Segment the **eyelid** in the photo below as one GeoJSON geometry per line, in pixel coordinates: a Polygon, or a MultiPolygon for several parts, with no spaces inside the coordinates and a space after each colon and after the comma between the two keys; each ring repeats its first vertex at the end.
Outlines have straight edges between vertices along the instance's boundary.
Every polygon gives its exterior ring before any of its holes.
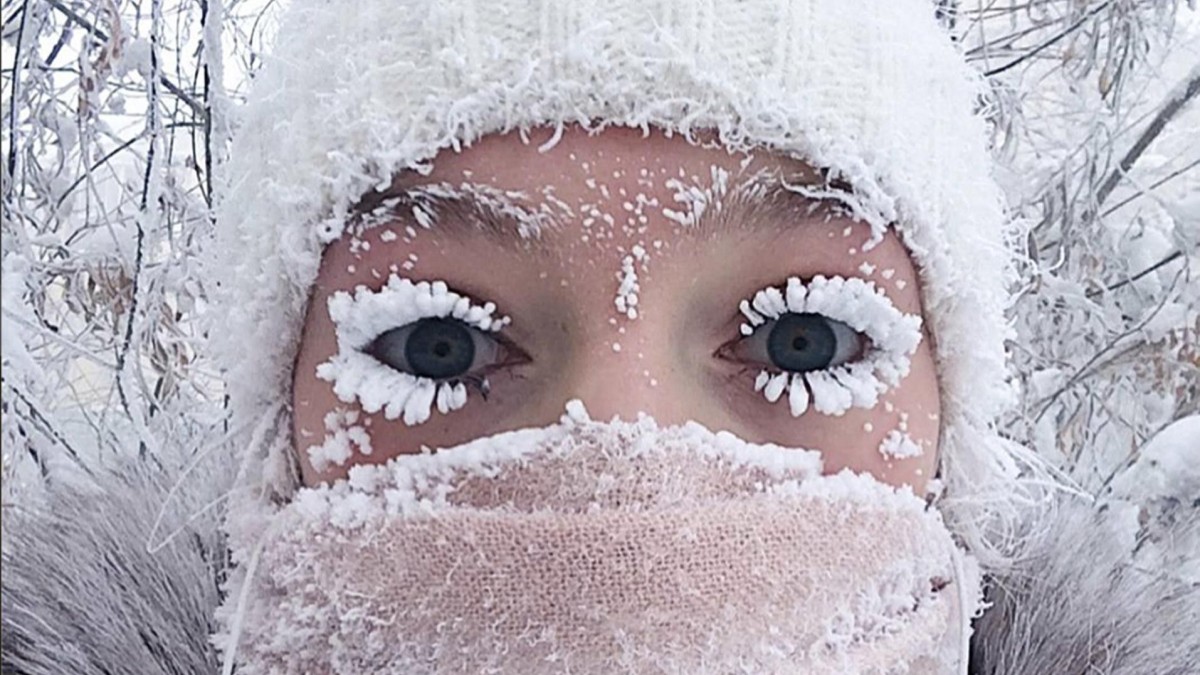
{"type": "Polygon", "coordinates": [[[478,306],[470,297],[452,291],[444,281],[423,281],[415,282],[392,273],[383,287],[376,292],[363,284],[356,287],[353,294],[343,291],[335,292],[328,300],[329,315],[336,327],[339,348],[362,349],[383,332],[423,319],[452,317],[485,331],[498,331],[512,321],[508,316],[494,317],[496,305],[490,301],[478,306]]]}

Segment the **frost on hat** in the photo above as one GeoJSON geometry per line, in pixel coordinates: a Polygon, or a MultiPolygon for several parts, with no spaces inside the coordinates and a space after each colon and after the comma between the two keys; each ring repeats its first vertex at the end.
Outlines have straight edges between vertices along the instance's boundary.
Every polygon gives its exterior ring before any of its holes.
{"type": "MultiPolygon", "coordinates": [[[[684,135],[711,129],[731,149],[766,148],[805,160],[854,190],[835,195],[878,232],[891,225],[898,231],[920,269],[926,319],[935,339],[942,398],[942,473],[952,498],[959,487],[976,493],[946,516],[977,554],[989,545],[978,526],[977,494],[1012,474],[1011,456],[989,426],[1012,396],[1006,380],[1004,307],[1011,239],[985,146],[985,124],[972,110],[981,86],[936,20],[927,0],[597,0],[585,3],[566,0],[351,2],[296,0],[278,33],[274,52],[256,81],[227,169],[212,262],[221,327],[210,332],[228,384],[236,425],[251,434],[241,484],[249,501],[290,494],[292,479],[280,470],[291,445],[269,435],[286,434],[291,368],[323,246],[338,236],[349,210],[364,193],[390,183],[396,172],[426,169],[439,151],[460,149],[484,135],[537,126],[652,127],[684,135]]],[[[235,505],[230,520],[235,559],[262,522],[235,505]]]]}

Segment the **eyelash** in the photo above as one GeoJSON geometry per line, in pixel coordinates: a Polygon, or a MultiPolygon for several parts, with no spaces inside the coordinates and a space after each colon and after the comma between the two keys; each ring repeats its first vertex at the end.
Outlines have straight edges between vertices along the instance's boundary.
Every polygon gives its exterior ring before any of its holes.
{"type": "Polygon", "coordinates": [[[769,321],[777,321],[790,316],[816,316],[841,325],[868,339],[869,343],[858,359],[811,370],[762,369],[755,378],[754,389],[771,403],[777,402],[786,390],[792,416],[801,416],[810,406],[819,413],[837,416],[843,414],[852,407],[873,408],[879,396],[907,375],[913,354],[921,341],[921,320],[920,316],[901,313],[873,283],[854,278],[816,276],[806,284],[796,277],[789,278],[783,290],[776,287],[764,288],[740,303],[739,310],[748,322],[739,326],[742,337],[722,347],[718,353],[728,358],[735,348],[762,331],[769,321]]]}
{"type": "MultiPolygon", "coordinates": [[[[332,383],[334,392],[343,403],[358,402],[369,415],[382,411],[386,419],[402,418],[410,426],[428,421],[435,406],[443,415],[466,405],[467,385],[475,387],[486,401],[489,388],[487,374],[529,359],[498,331],[512,322],[508,316],[494,317],[494,303],[476,304],[469,298],[450,290],[445,282],[414,282],[392,274],[383,288],[376,292],[360,284],[353,293],[337,292],[329,298],[328,309],[337,331],[338,353],[317,367],[317,376],[332,383]],[[421,323],[444,319],[449,326],[456,322],[481,333],[515,358],[479,369],[487,373],[464,372],[441,380],[406,372],[386,363],[377,345],[387,334],[407,330],[406,336],[419,329],[421,323]]],[[[857,359],[810,370],[761,369],[753,387],[771,403],[777,402],[786,390],[792,415],[799,416],[810,407],[822,414],[843,415],[850,407],[871,408],[888,388],[896,385],[908,372],[911,358],[921,339],[921,317],[901,313],[875,285],[862,279],[816,276],[806,283],[792,276],[782,288],[766,287],[740,303],[740,312],[749,321],[740,326],[741,336],[721,347],[715,355],[735,362],[734,351],[769,325],[792,316],[814,316],[835,322],[870,340],[857,359]]]]}
{"type": "Polygon", "coordinates": [[[328,311],[337,331],[338,353],[317,367],[317,376],[333,384],[334,393],[345,403],[357,401],[368,414],[383,411],[386,420],[401,418],[409,426],[420,424],[430,419],[434,406],[444,415],[465,405],[468,385],[474,386],[486,399],[488,387],[486,375],[467,373],[443,379],[435,379],[403,371],[384,362],[378,347],[379,341],[395,331],[416,332],[423,322],[445,319],[446,326],[456,323],[484,334],[505,350],[516,349],[497,333],[511,322],[509,317],[493,317],[496,309],[494,303],[476,304],[467,297],[450,290],[445,282],[413,282],[393,274],[378,292],[361,285],[353,293],[336,292],[328,300],[328,311]]]}

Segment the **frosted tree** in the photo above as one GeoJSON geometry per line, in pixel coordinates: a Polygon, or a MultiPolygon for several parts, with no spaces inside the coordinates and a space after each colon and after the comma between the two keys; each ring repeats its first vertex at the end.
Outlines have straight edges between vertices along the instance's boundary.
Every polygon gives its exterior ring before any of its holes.
{"type": "Polygon", "coordinates": [[[1023,291],[1015,307],[1019,337],[1012,346],[1024,392],[1020,415],[1011,421],[1012,433],[1054,460],[1090,491],[1101,491],[1138,458],[1140,449],[1154,433],[1177,418],[1195,414],[1200,406],[1200,353],[1197,348],[1199,286],[1195,268],[1200,230],[1200,138],[1193,132],[1200,124],[1200,111],[1193,102],[1200,90],[1200,55],[1195,14],[1168,2],[1087,2],[980,3],[954,17],[970,57],[992,80],[997,153],[1008,171],[1002,176],[1014,210],[1030,225],[1023,291]],[[1176,22],[1177,15],[1191,22],[1192,30],[1176,22]]]}
{"type": "Polygon", "coordinates": [[[195,318],[204,311],[204,295],[197,268],[197,245],[212,225],[213,182],[224,157],[242,89],[256,65],[276,10],[271,2],[242,10],[244,3],[203,0],[176,2],[71,2],[64,0],[8,1],[3,3],[3,161],[3,380],[2,391],[5,499],[21,486],[91,468],[117,454],[136,452],[149,461],[178,461],[163,445],[194,453],[222,426],[223,400],[216,374],[202,358],[195,318]]]}

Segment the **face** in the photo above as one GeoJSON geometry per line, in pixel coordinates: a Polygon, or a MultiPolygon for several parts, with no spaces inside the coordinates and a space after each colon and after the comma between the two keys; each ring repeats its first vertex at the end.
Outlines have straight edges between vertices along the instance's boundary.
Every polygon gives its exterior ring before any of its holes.
{"type": "Polygon", "coordinates": [[[570,128],[546,151],[551,132],[491,136],[460,152],[440,153],[430,175],[403,175],[385,192],[364,199],[365,226],[327,246],[311,300],[293,378],[294,438],[306,485],[343,478],[356,463],[382,463],[398,455],[446,447],[504,431],[555,423],[569,400],[580,399],[593,419],[652,417],[662,426],[693,421],[752,441],[821,451],[827,474],[849,469],[922,492],[937,463],[939,397],[930,341],[917,322],[922,313],[916,272],[902,243],[891,231],[872,246],[870,227],[786,187],[818,183],[816,172],[801,163],[762,151],[749,155],[638,130],[610,129],[596,134],[570,128]]]}

